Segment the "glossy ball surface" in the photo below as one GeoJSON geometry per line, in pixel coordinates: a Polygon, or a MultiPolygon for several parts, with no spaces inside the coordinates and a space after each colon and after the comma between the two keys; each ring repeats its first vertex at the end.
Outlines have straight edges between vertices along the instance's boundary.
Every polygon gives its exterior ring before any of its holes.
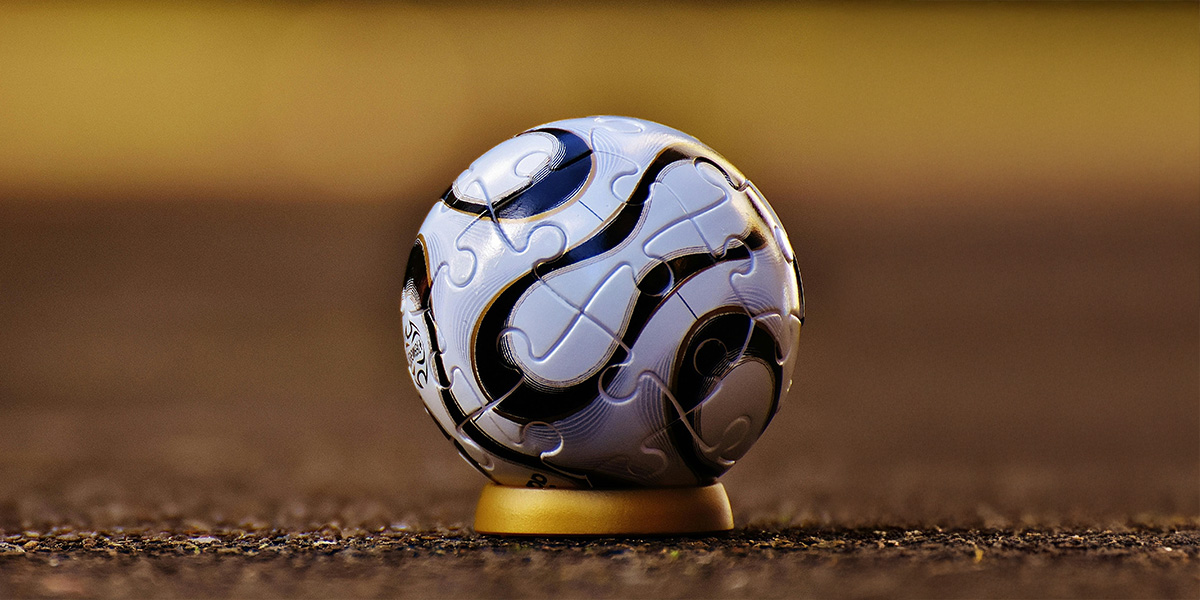
{"type": "Polygon", "coordinates": [[[712,482],[746,452],[766,428],[790,386],[803,314],[803,292],[793,250],[778,218],[755,186],[716,152],[686,134],[652,122],[624,117],[590,117],[554,122],[528,130],[490,149],[457,178],[426,218],[409,257],[401,309],[410,374],[430,415],[467,461],[499,484],[537,487],[622,487],[700,485],[712,482]]]}

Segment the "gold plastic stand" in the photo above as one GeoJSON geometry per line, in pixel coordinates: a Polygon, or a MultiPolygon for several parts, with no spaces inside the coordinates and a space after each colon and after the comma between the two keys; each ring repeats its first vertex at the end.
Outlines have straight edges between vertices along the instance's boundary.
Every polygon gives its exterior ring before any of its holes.
{"type": "Polygon", "coordinates": [[[602,490],[553,489],[522,488],[489,484],[482,490],[475,517],[475,530],[480,533],[504,535],[582,535],[685,534],[727,531],[733,528],[732,511],[724,488],[719,482],[703,487],[602,490]]]}

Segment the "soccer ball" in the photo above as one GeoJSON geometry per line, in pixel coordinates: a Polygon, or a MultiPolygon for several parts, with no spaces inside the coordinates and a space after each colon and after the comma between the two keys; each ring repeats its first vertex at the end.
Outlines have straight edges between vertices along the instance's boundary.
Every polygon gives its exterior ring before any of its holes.
{"type": "Polygon", "coordinates": [[[426,217],[409,257],[401,309],[409,373],[435,423],[469,463],[499,484],[514,486],[596,488],[705,485],[714,481],[750,448],[769,424],[791,382],[803,312],[803,293],[794,253],[780,221],[756,187],[718,153],[682,132],[649,121],[620,117],[591,117],[554,122],[533,128],[495,146],[459,175],[426,217]]]}

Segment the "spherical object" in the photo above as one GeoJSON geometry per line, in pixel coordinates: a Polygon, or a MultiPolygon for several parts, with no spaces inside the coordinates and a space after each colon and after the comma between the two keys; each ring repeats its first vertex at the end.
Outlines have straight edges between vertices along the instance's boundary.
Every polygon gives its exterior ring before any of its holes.
{"type": "Polygon", "coordinates": [[[409,257],[401,309],[409,371],[431,417],[464,458],[497,483],[514,486],[591,488],[701,485],[713,482],[750,448],[771,420],[791,383],[803,310],[802,289],[793,251],[778,218],[753,184],[716,152],[686,134],[649,121],[618,117],[596,117],[558,121],[529,130],[490,149],[457,178],[427,216],[409,257]]]}

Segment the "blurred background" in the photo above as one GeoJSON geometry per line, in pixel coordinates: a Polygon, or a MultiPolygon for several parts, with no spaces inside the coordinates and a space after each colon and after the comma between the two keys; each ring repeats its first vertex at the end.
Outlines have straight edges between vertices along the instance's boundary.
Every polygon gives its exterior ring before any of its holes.
{"type": "Polygon", "coordinates": [[[492,6],[484,3],[277,2],[273,3],[5,2],[0,17],[0,531],[62,527],[427,527],[468,523],[482,477],[461,461],[425,415],[405,372],[398,308],[404,260],[424,214],[458,172],[499,141],[542,122],[593,114],[632,115],[680,128],[719,150],[756,182],[788,227],[804,276],[808,312],[796,382],[780,416],[752,452],[725,477],[740,522],[845,525],[1027,525],[1191,522],[1200,519],[1200,17],[1196,3],[707,3],[492,6]]]}

